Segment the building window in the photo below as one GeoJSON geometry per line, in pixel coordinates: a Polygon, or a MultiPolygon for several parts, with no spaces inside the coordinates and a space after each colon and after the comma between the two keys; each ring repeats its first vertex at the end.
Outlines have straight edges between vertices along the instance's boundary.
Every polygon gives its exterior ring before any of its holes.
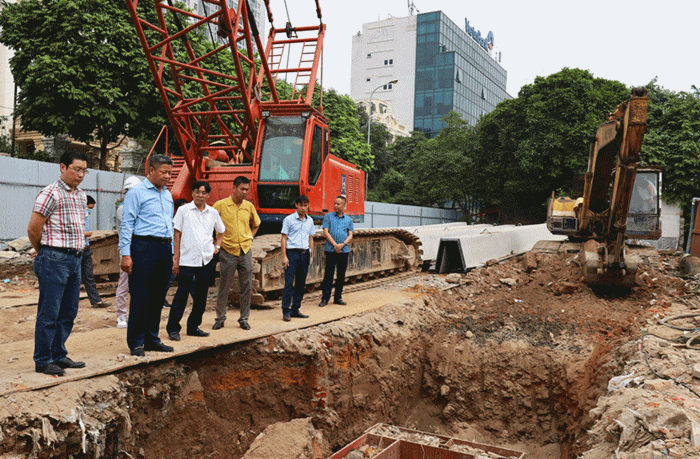
{"type": "Polygon", "coordinates": [[[371,58],[372,57],[371,53],[368,53],[367,56],[367,58],[371,58]]]}
{"type": "Polygon", "coordinates": [[[366,80],[367,82],[371,81],[371,78],[367,78],[366,80]]]}
{"type": "Polygon", "coordinates": [[[393,65],[393,59],[389,59],[389,65],[393,65]]]}
{"type": "Polygon", "coordinates": [[[383,86],[384,91],[385,90],[389,90],[392,89],[393,85],[390,83],[388,84],[383,86]]]}

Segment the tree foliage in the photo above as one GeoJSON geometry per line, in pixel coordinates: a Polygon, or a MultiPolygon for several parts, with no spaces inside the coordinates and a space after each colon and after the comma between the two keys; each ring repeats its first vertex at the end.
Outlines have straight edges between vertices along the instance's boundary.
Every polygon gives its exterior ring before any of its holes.
{"type": "Polygon", "coordinates": [[[0,16],[0,42],[16,51],[10,63],[15,80],[20,90],[17,103],[17,113],[26,129],[38,131],[45,135],[67,134],[80,141],[99,144],[101,168],[105,168],[107,143],[116,141],[127,132],[127,126],[139,119],[140,96],[138,79],[145,69],[145,63],[126,9],[122,3],[102,0],[25,0],[11,4],[5,3],[0,16]]]}
{"type": "Polygon", "coordinates": [[[663,166],[662,196],[668,201],[681,204],[687,218],[689,214],[689,209],[692,198],[700,196],[700,90],[694,86],[690,92],[673,92],[660,87],[653,81],[647,86],[649,99],[648,124],[642,148],[644,163],[663,166]]]}
{"type": "MultiPolygon", "coordinates": [[[[371,171],[374,166],[374,156],[366,142],[366,137],[360,129],[360,125],[357,108],[349,96],[338,94],[336,89],[323,90],[323,112],[328,121],[330,140],[330,152],[334,155],[352,163],[365,172],[371,171]]],[[[318,104],[319,90],[317,84],[314,95],[315,105],[318,104]]]]}
{"type": "Polygon", "coordinates": [[[587,70],[565,68],[559,72],[546,77],[536,77],[534,84],[523,86],[517,98],[501,102],[495,109],[480,120],[478,127],[478,148],[473,163],[474,179],[478,182],[473,190],[476,195],[501,205],[505,218],[521,221],[543,221],[548,198],[554,190],[565,189],[570,190],[573,176],[585,172],[587,163],[589,140],[596,128],[619,103],[629,98],[629,90],[620,82],[593,77],[587,70]]]}

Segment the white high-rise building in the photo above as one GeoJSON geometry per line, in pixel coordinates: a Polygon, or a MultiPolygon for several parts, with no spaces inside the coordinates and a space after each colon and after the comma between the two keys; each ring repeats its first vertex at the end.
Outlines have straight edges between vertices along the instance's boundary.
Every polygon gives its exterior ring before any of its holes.
{"type": "Polygon", "coordinates": [[[364,24],[362,32],[353,37],[351,77],[351,98],[356,101],[366,101],[371,97],[388,103],[399,123],[407,126],[410,131],[423,131],[428,138],[436,136],[445,125],[444,118],[453,110],[470,124],[475,125],[481,116],[493,110],[501,101],[512,98],[506,91],[507,71],[500,65],[500,54],[494,50],[494,34],[490,31],[484,36],[465,18],[463,28],[456,24],[440,10],[401,18],[390,17],[380,21],[364,24]],[[397,84],[389,84],[394,80],[398,80],[397,84]]]}
{"type": "Polygon", "coordinates": [[[367,101],[371,97],[387,102],[399,123],[407,126],[410,132],[413,128],[415,64],[416,42],[416,15],[400,18],[391,18],[376,22],[364,24],[362,32],[353,37],[352,48],[351,84],[350,95],[354,101],[367,101]],[[394,84],[389,84],[394,80],[399,80],[394,84]]]}
{"type": "MultiPolygon", "coordinates": [[[[263,46],[265,45],[267,38],[267,12],[263,0],[249,0],[249,4],[253,14],[261,39],[263,46]]],[[[200,0],[183,0],[184,2],[194,13],[203,15],[208,14],[212,14],[214,8],[211,4],[203,2],[200,0]]],[[[238,6],[238,0],[227,0],[228,6],[236,10],[238,6]]]]}

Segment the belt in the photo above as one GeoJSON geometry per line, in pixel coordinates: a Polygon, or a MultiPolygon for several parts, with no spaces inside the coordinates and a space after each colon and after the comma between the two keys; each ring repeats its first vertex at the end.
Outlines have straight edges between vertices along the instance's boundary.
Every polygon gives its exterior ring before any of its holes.
{"type": "Polygon", "coordinates": [[[287,251],[289,251],[299,253],[304,253],[308,252],[309,249],[299,249],[293,248],[291,249],[287,249],[287,251]]]}
{"type": "Polygon", "coordinates": [[[81,257],[83,254],[84,250],[80,250],[71,248],[55,247],[56,246],[41,245],[40,248],[41,249],[43,248],[53,250],[71,255],[75,256],[76,257],[81,257]]]}
{"type": "Polygon", "coordinates": [[[141,240],[155,242],[163,244],[170,244],[172,241],[172,239],[163,237],[149,236],[133,235],[132,238],[134,240],[141,240]]]}

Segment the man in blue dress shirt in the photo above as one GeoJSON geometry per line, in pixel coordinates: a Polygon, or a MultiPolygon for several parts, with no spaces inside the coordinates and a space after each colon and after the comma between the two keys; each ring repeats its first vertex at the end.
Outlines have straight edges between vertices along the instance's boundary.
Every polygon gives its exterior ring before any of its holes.
{"type": "Polygon", "coordinates": [[[285,270],[285,285],[282,300],[283,320],[290,321],[292,317],[301,318],[308,318],[308,316],[300,312],[301,303],[306,285],[306,280],[309,266],[313,258],[313,237],[315,230],[312,218],[307,214],[310,200],[305,196],[300,196],[295,200],[296,212],[286,217],[283,221],[281,241],[281,247],[283,258],[283,266],[285,270]]]}
{"type": "Polygon", "coordinates": [[[146,351],[172,352],[173,348],[162,343],[158,336],[161,315],[173,262],[173,217],[174,205],[172,197],[166,186],[172,173],[172,159],[164,155],[153,155],[149,161],[147,178],[140,184],[133,187],[125,197],[120,231],[119,244],[121,255],[121,269],[129,274],[129,290],[131,295],[127,328],[127,342],[133,356],[144,356],[146,351]]]}
{"type": "Polygon", "coordinates": [[[334,304],[347,305],[342,299],[342,294],[349,255],[349,244],[353,237],[354,225],[351,217],[344,214],[346,206],[346,198],[342,195],[336,197],[334,201],[334,212],[325,215],[322,226],[324,236],[326,240],[324,247],[325,261],[325,271],[322,290],[322,299],[318,306],[323,307],[327,305],[330,299],[334,274],[337,265],[337,276],[335,285],[334,304]]]}

